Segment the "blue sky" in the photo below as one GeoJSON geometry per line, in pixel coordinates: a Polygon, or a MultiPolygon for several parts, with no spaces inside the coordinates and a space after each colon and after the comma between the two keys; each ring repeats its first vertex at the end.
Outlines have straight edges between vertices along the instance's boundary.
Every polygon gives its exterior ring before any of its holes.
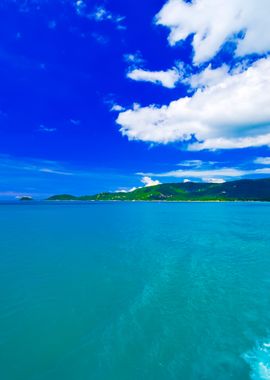
{"type": "Polygon", "coordinates": [[[187,180],[214,182],[242,178],[257,178],[270,175],[270,57],[270,33],[267,17],[270,5],[264,0],[259,10],[254,0],[229,0],[225,3],[220,0],[199,0],[195,3],[179,0],[160,1],[124,0],[91,1],[81,0],[2,0],[0,6],[1,23],[0,28],[0,198],[13,198],[19,195],[28,194],[38,198],[57,193],[85,194],[137,187],[159,182],[173,182],[187,180]]]}

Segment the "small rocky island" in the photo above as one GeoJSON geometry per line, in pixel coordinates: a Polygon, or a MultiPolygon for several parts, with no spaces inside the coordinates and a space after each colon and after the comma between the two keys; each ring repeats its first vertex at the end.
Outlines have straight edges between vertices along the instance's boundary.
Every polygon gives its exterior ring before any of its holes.
{"type": "Polygon", "coordinates": [[[34,199],[30,196],[23,196],[18,199],[21,201],[31,201],[34,199]]]}

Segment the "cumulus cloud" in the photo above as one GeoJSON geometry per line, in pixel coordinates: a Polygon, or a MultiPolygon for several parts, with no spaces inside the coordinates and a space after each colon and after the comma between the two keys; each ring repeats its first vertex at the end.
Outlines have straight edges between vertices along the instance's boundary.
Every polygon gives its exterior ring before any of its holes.
{"type": "Polygon", "coordinates": [[[185,83],[190,85],[193,89],[203,88],[216,85],[223,81],[226,78],[228,74],[229,68],[227,65],[223,64],[220,68],[212,69],[211,65],[208,65],[204,70],[199,73],[186,78],[184,81],[185,83]]]}
{"type": "Polygon", "coordinates": [[[180,74],[178,70],[174,68],[166,71],[149,71],[142,69],[135,69],[129,72],[128,71],[127,77],[133,80],[137,81],[141,81],[150,82],[156,84],[161,85],[167,88],[174,88],[176,84],[179,80],[180,78],[180,74]]]}
{"type": "Polygon", "coordinates": [[[190,2],[183,0],[168,0],[156,17],[156,24],[169,28],[169,43],[173,45],[193,34],[194,63],[198,68],[182,66],[163,71],[149,71],[141,68],[139,64],[133,62],[127,77],[134,80],[147,81],[173,89],[179,80],[189,88],[186,96],[164,105],[151,105],[142,107],[137,104],[118,115],[117,122],[120,126],[121,133],[129,139],[159,144],[182,142],[187,149],[194,150],[238,149],[251,147],[270,146],[270,57],[258,58],[256,62],[251,61],[249,55],[270,53],[270,38],[268,16],[270,5],[269,0],[261,0],[260,6],[253,0],[198,0],[190,2]],[[243,58],[230,66],[224,64],[215,68],[210,64],[199,65],[211,60],[228,40],[236,47],[234,54],[243,58]]]}
{"type": "Polygon", "coordinates": [[[154,186],[161,184],[161,182],[157,180],[154,180],[148,176],[144,176],[141,180],[141,181],[144,185],[145,187],[154,186]]]}
{"type": "MultiPolygon", "coordinates": [[[[131,192],[135,190],[140,189],[144,187],[155,186],[161,184],[161,182],[157,180],[153,180],[151,177],[147,176],[143,176],[140,181],[145,186],[133,187],[129,189],[119,189],[115,192],[119,192],[126,193],[131,192]]],[[[138,174],[140,174],[139,172],[138,174]]]]}
{"type": "Polygon", "coordinates": [[[137,106],[119,114],[117,120],[122,134],[132,140],[138,140],[148,142],[165,144],[178,141],[187,142],[190,150],[213,149],[225,149],[242,148],[256,146],[270,145],[270,58],[262,58],[245,70],[230,71],[224,66],[218,69],[207,68],[201,74],[188,78],[191,84],[198,87],[191,96],[184,97],[162,106],[151,105],[147,107],[137,106]],[[190,142],[195,140],[195,144],[190,142]]]}
{"type": "Polygon", "coordinates": [[[229,40],[235,40],[237,44],[236,55],[241,56],[254,53],[263,54],[270,50],[269,21],[270,4],[269,0],[260,0],[260,2],[253,0],[199,0],[188,3],[183,0],[168,0],[156,17],[156,24],[166,26],[170,31],[168,39],[170,44],[174,45],[178,42],[186,39],[189,35],[194,34],[193,42],[194,54],[194,63],[197,64],[210,60],[220,49],[225,42],[229,40]]]}

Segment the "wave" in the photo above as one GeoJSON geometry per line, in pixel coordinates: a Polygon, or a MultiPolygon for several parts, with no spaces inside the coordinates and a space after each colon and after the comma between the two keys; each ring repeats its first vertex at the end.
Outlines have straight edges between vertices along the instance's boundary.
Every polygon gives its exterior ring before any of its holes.
{"type": "Polygon", "coordinates": [[[258,342],[254,348],[250,351],[245,354],[244,357],[245,360],[249,365],[251,369],[250,376],[252,380],[270,380],[270,340],[267,342],[258,342]]]}

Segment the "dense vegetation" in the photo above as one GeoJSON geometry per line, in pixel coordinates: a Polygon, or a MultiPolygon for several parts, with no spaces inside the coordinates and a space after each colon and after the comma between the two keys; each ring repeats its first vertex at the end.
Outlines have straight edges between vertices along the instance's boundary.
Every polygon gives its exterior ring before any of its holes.
{"type": "Polygon", "coordinates": [[[70,200],[88,201],[92,200],[97,201],[97,200],[104,201],[108,200],[121,201],[131,201],[135,200],[140,201],[232,201],[236,200],[243,201],[270,201],[270,178],[265,179],[253,180],[242,180],[227,182],[221,184],[203,183],[196,183],[192,182],[184,183],[170,183],[147,187],[139,188],[131,192],[102,193],[94,195],[87,195],[78,197],[66,194],[56,195],[49,198],[49,200],[61,200],[65,201],[70,200]]]}

